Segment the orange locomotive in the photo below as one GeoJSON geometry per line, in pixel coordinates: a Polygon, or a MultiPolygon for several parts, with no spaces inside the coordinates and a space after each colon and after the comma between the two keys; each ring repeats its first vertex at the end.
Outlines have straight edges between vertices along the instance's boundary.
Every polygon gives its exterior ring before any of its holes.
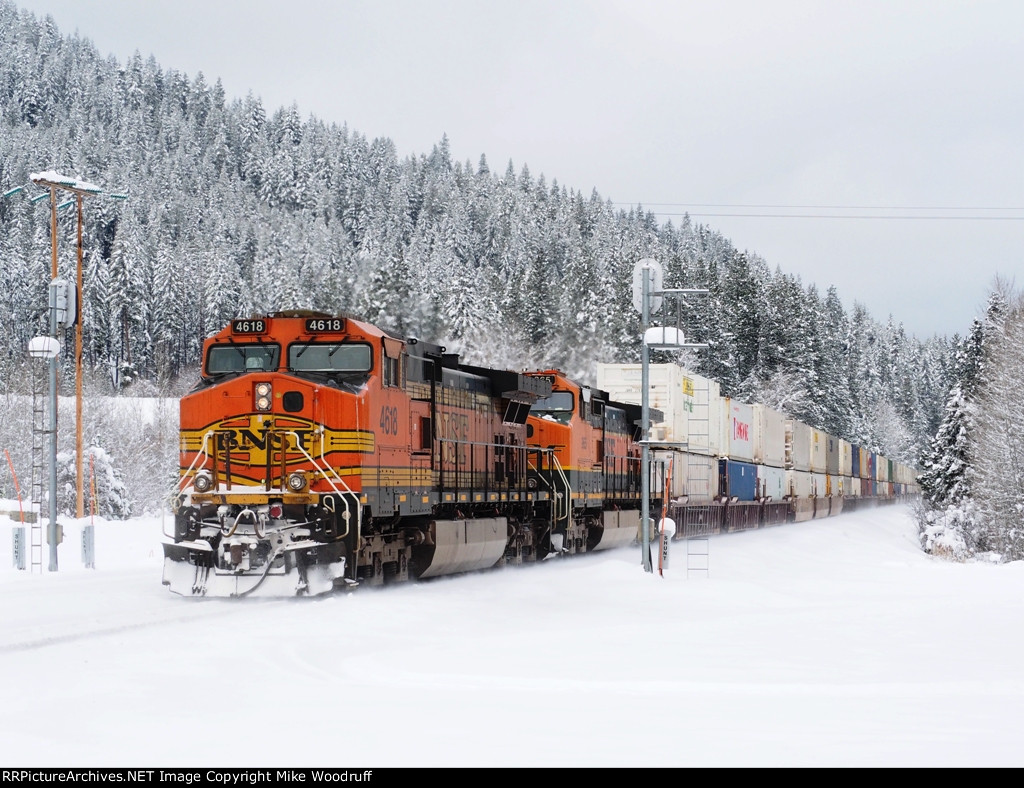
{"type": "MultiPolygon", "coordinates": [[[[527,428],[528,444],[551,451],[542,455],[542,461],[554,464],[549,475],[559,480],[559,491],[566,491],[565,497],[556,496],[552,536],[553,548],[573,553],[617,546],[635,540],[639,528],[641,515],[640,406],[608,401],[608,393],[576,383],[557,370],[527,372],[528,377],[550,381],[552,393],[532,406],[527,428]]],[[[653,419],[661,415],[653,412],[653,419]]]]}
{"type": "Polygon", "coordinates": [[[438,345],[396,338],[356,318],[309,312],[286,312],[234,322],[205,341],[201,383],[180,402],[181,462],[173,541],[164,544],[164,584],[178,594],[219,596],[319,594],[341,587],[425,578],[534,561],[559,552],[580,552],[614,546],[634,539],[639,518],[639,458],[631,439],[640,410],[634,406],[610,406],[602,393],[576,386],[556,372],[526,374],[466,366],[438,345]]]}

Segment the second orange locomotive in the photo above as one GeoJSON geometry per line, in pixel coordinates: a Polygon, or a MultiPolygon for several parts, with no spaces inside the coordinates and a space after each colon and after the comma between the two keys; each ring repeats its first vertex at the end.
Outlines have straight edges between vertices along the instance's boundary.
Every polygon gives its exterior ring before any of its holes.
{"type": "Polygon", "coordinates": [[[425,578],[540,560],[552,554],[594,551],[634,541],[640,520],[639,407],[609,402],[603,392],[576,384],[557,371],[523,373],[466,366],[440,346],[394,337],[369,324],[349,317],[306,312],[290,312],[236,321],[205,341],[201,383],[180,403],[181,465],[173,541],[165,544],[164,581],[176,594],[221,596],[319,594],[341,587],[425,578]]]}

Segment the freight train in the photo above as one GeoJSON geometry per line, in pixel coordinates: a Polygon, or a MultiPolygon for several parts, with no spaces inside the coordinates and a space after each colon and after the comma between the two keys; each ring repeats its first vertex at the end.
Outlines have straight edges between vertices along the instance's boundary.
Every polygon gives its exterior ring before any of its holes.
{"type": "MultiPolygon", "coordinates": [[[[440,345],[397,337],[352,316],[291,310],[234,321],[204,341],[200,382],[180,403],[180,470],[175,499],[174,529],[164,543],[163,583],[177,595],[217,597],[319,595],[338,590],[432,578],[636,544],[643,510],[642,429],[638,365],[600,365],[596,388],[571,379],[558,370],[509,371],[466,365],[440,345]]],[[[768,410],[720,397],[714,383],[672,365],[651,365],[654,374],[648,506],[651,512],[666,512],[679,523],[678,538],[826,516],[866,502],[890,501],[914,493],[911,470],[768,410]]]]}

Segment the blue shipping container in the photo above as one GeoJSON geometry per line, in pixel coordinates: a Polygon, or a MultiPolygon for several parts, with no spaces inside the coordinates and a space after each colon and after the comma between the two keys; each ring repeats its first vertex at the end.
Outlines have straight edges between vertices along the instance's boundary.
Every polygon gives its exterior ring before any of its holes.
{"type": "Polygon", "coordinates": [[[719,463],[720,490],[721,495],[741,501],[756,501],[757,485],[757,465],[735,460],[721,459],[719,463]]]}

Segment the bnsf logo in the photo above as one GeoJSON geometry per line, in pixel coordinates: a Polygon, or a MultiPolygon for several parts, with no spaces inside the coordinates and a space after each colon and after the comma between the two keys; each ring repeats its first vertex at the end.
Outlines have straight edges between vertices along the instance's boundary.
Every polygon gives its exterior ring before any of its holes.
{"type": "Polygon", "coordinates": [[[749,424],[740,421],[734,417],[732,420],[733,422],[733,439],[740,441],[750,441],[749,430],[749,424]]]}
{"type": "MultiPolygon", "coordinates": [[[[266,451],[268,443],[268,430],[264,429],[258,432],[244,428],[229,432],[229,448],[234,450],[255,448],[261,451],[266,451]]],[[[313,430],[292,430],[286,434],[288,446],[282,448],[298,448],[309,449],[309,439],[313,430]],[[294,447],[291,445],[297,438],[298,442],[294,447]]],[[[283,447],[275,445],[275,449],[283,447]]]]}

